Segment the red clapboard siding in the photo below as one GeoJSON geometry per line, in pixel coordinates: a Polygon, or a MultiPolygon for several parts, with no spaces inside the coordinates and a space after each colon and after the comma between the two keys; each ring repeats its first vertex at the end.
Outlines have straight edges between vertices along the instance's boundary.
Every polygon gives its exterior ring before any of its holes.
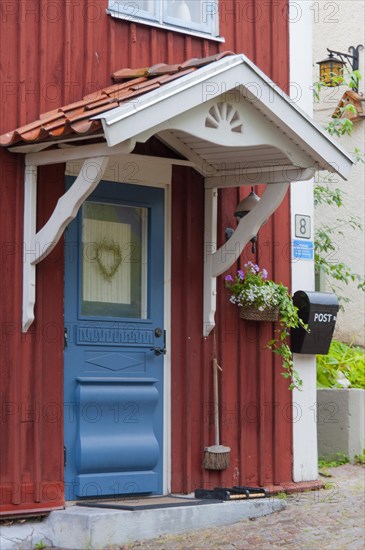
{"type": "MultiPolygon", "coordinates": [[[[203,237],[203,183],[199,175],[187,168],[173,168],[172,348],[172,490],[184,492],[214,484],[286,482],[291,480],[291,448],[290,393],[271,354],[262,348],[272,329],[240,321],[236,310],[227,300],[222,277],[218,281],[217,344],[223,372],[220,378],[222,443],[231,446],[231,468],[221,474],[202,470],[203,447],[213,443],[212,386],[212,338],[201,338],[202,315],[203,237]]],[[[288,89],[288,22],[286,16],[287,0],[274,0],[271,6],[239,0],[221,2],[220,27],[225,44],[113,19],[105,14],[108,0],[89,0],[73,5],[62,0],[53,0],[51,8],[45,0],[0,2],[0,106],[0,134],[38,118],[39,114],[76,100],[111,83],[110,74],[119,68],[148,66],[160,62],[174,63],[190,57],[202,57],[226,50],[246,53],[284,89],[288,89]]],[[[36,320],[27,336],[20,333],[21,317],[23,198],[23,158],[0,150],[0,179],[1,299],[0,318],[2,335],[0,348],[2,413],[1,434],[1,511],[14,513],[55,508],[63,504],[63,436],[62,432],[63,342],[63,253],[61,244],[38,266],[36,320]]],[[[287,199],[271,221],[260,231],[258,253],[254,257],[247,248],[243,259],[256,259],[277,278],[289,284],[290,264],[280,251],[289,241],[289,207],[287,199]]],[[[44,222],[64,189],[64,166],[54,166],[39,171],[38,225],[44,222]]],[[[219,193],[220,241],[224,239],[224,227],[234,224],[232,213],[240,197],[249,191],[233,189],[219,193]]]]}
{"type": "MultiPolygon", "coordinates": [[[[292,447],[291,416],[291,394],[288,390],[288,383],[280,374],[280,361],[263,346],[273,335],[272,325],[241,321],[235,307],[228,303],[223,277],[218,278],[218,310],[216,315],[217,329],[218,358],[223,370],[220,378],[221,406],[221,443],[231,447],[231,467],[221,473],[204,470],[202,464],[204,446],[214,444],[212,392],[212,337],[201,341],[200,372],[203,376],[199,404],[192,400],[192,384],[197,378],[198,353],[191,361],[189,353],[195,349],[187,331],[183,331],[184,323],[190,327],[193,319],[190,307],[190,289],[184,263],[184,236],[191,256],[193,246],[200,246],[199,238],[201,228],[195,226],[195,239],[188,238],[194,227],[184,222],[192,206],[187,199],[189,211],[176,215],[182,200],[181,194],[190,186],[179,184],[174,178],[173,205],[176,198],[173,221],[173,235],[179,235],[180,249],[173,257],[172,326],[172,453],[172,490],[189,492],[198,487],[209,487],[217,485],[282,483],[291,479],[292,447]],[[180,437],[182,429],[185,437],[180,437]]],[[[256,2],[255,11],[253,3],[227,0],[221,12],[221,34],[227,38],[223,48],[246,53],[284,89],[288,90],[289,76],[288,24],[286,12],[287,1],[267,3],[256,2]]],[[[240,264],[250,259],[265,267],[273,278],[290,285],[290,261],[287,247],[290,236],[289,201],[287,197],[272,219],[261,229],[256,254],[252,255],[250,244],[243,254],[240,264]]],[[[245,188],[220,191],[219,218],[221,244],[224,238],[224,228],[234,225],[233,212],[238,201],[250,191],[245,188]]],[[[203,214],[203,198],[194,191],[195,209],[200,200],[201,217],[203,214]]],[[[262,194],[262,186],[257,186],[257,193],[262,194]]],[[[194,271],[199,274],[199,263],[194,271]]]]}

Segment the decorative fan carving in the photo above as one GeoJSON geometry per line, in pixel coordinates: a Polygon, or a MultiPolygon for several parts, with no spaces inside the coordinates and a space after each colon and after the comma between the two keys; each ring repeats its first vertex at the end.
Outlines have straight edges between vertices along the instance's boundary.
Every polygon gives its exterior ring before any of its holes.
{"type": "Polygon", "coordinates": [[[238,112],[234,107],[234,106],[228,103],[219,102],[211,107],[209,110],[209,113],[205,120],[205,126],[209,128],[220,129],[226,128],[229,131],[238,133],[242,133],[243,129],[243,125],[241,121],[240,116],[238,112]]]}

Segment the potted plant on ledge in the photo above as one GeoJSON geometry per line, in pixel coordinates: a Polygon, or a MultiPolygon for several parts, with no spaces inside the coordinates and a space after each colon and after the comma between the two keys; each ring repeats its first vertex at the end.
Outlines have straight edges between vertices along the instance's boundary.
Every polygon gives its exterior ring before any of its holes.
{"type": "Polygon", "coordinates": [[[283,376],[291,379],[290,389],[299,388],[303,385],[298,373],[294,368],[292,353],[288,344],[288,338],[290,334],[290,329],[300,326],[308,330],[307,326],[298,315],[298,310],[294,305],[287,287],[268,278],[268,273],[266,269],[262,269],[257,265],[250,261],[244,265],[243,270],[238,270],[234,278],[230,275],[225,277],[225,283],[231,294],[230,301],[240,308],[240,318],[256,321],[278,321],[280,327],[275,330],[276,337],[268,342],[267,347],[273,352],[282,357],[284,371],[283,376]]]}

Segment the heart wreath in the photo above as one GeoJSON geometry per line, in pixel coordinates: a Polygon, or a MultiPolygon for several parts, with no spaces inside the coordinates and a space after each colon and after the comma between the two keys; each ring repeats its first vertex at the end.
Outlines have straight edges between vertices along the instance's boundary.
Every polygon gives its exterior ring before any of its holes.
{"type": "Polygon", "coordinates": [[[99,270],[103,276],[106,281],[111,281],[120,266],[122,262],[122,255],[120,245],[114,241],[109,241],[105,239],[99,243],[95,243],[95,259],[99,270]]]}

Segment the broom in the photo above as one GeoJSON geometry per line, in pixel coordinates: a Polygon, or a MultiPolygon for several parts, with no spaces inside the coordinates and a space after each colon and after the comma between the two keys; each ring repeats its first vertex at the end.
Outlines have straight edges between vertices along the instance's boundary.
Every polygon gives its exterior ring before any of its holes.
{"type": "Polygon", "coordinates": [[[214,416],[215,438],[215,445],[210,446],[205,448],[205,452],[203,465],[205,469],[216,470],[223,470],[229,467],[229,458],[230,448],[222,445],[220,445],[219,418],[219,406],[218,383],[218,369],[222,370],[217,361],[216,356],[216,349],[215,332],[214,335],[214,344],[213,367],[213,379],[214,401],[214,416]]]}

